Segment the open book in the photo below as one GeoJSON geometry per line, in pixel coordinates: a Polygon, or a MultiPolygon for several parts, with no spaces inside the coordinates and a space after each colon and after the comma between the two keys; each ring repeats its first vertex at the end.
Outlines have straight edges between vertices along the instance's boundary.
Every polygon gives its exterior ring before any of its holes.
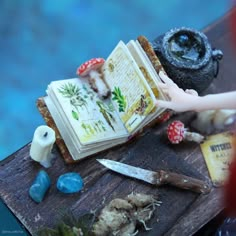
{"type": "MultiPolygon", "coordinates": [[[[43,98],[47,108],[74,162],[83,158],[120,144],[127,142],[129,138],[137,133],[162,113],[164,109],[156,107],[155,103],[156,97],[165,100],[167,99],[158,87],[159,76],[148,56],[138,41],[132,40],[126,44],[121,40],[111,53],[101,68],[103,78],[111,91],[111,95],[106,99],[101,99],[96,92],[92,90],[88,82],[85,78],[75,78],[56,81],[52,81],[48,86],[47,91],[47,96],[43,98]]],[[[159,64],[159,69],[163,68],[159,64]]]]}

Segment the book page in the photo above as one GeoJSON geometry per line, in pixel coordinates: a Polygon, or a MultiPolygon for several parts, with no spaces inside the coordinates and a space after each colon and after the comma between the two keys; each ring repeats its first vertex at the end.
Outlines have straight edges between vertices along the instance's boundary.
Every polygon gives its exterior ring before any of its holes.
{"type": "Polygon", "coordinates": [[[71,128],[71,132],[73,132],[74,136],[79,140],[81,144],[86,145],[93,145],[96,143],[109,140],[116,139],[127,136],[127,132],[125,128],[113,106],[110,100],[101,100],[97,95],[90,87],[86,80],[87,79],[80,79],[76,78],[74,79],[55,81],[49,85],[48,92],[49,97],[54,101],[54,104],[57,104],[57,108],[60,112],[62,117],[64,114],[64,121],[67,121],[71,128]]]}
{"type": "Polygon", "coordinates": [[[151,66],[147,63],[148,57],[144,58],[144,56],[137,45],[137,44],[138,43],[133,40],[131,40],[127,45],[127,46],[129,50],[136,62],[138,66],[142,72],[144,76],[152,90],[156,98],[159,98],[160,96],[160,92],[157,86],[155,78],[155,75],[153,75],[149,68],[151,66]]]}
{"type": "MultiPolygon", "coordinates": [[[[130,40],[127,45],[128,48],[133,57],[144,76],[144,77],[152,90],[156,98],[160,99],[161,100],[167,100],[167,98],[164,94],[160,88],[158,88],[158,84],[161,80],[159,76],[152,65],[152,64],[145,52],[141,46],[138,41],[130,40]]],[[[155,107],[154,108],[146,118],[144,122],[142,124],[140,128],[141,128],[148,124],[148,123],[154,119],[159,115],[165,110],[165,108],[155,107]]]]}
{"type": "MultiPolygon", "coordinates": [[[[140,44],[138,40],[134,41],[135,40],[131,40],[130,43],[135,50],[136,50],[139,55],[139,58],[141,59],[136,59],[136,63],[137,61],[141,61],[138,64],[140,63],[141,65],[144,63],[146,69],[150,75],[153,81],[148,80],[151,84],[151,88],[153,85],[154,89],[156,85],[158,87],[157,84],[158,82],[162,82],[158,74],[154,68],[152,63],[148,57],[146,53],[140,44]],[[154,81],[154,85],[153,83],[154,81]]],[[[168,100],[169,98],[164,94],[160,88],[158,88],[158,93],[158,98],[162,100],[168,100]]],[[[162,67],[159,69],[162,70],[165,74],[164,68],[162,67]]],[[[134,55],[133,55],[134,57],[136,56],[134,55]]]]}
{"type": "Polygon", "coordinates": [[[50,96],[45,96],[44,99],[48,109],[53,116],[57,127],[59,129],[61,137],[63,137],[63,139],[74,161],[75,160],[79,160],[85,157],[101,151],[112,147],[122,143],[126,141],[127,137],[115,139],[113,139],[109,141],[105,141],[97,143],[95,143],[91,146],[85,145],[87,146],[81,146],[80,143],[73,134],[72,130],[71,132],[71,127],[67,124],[70,124],[63,119],[62,119],[61,115],[55,105],[49,97],[50,96]]]}
{"type": "Polygon", "coordinates": [[[113,103],[120,117],[129,133],[132,133],[142,122],[155,106],[155,97],[151,89],[133,58],[126,46],[121,40],[106,61],[103,68],[104,77],[107,83],[111,90],[113,103]]]}

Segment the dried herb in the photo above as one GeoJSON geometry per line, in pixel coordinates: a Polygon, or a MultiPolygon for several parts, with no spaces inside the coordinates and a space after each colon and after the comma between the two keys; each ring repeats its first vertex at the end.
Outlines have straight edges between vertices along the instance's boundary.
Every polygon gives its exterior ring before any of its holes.
{"type": "Polygon", "coordinates": [[[60,221],[56,226],[55,228],[44,228],[38,231],[37,234],[39,236],[87,236],[92,235],[91,230],[93,224],[95,219],[95,215],[93,214],[86,214],[78,218],[77,218],[70,212],[66,212],[62,217],[60,221]]]}
{"type": "Polygon", "coordinates": [[[145,231],[152,230],[147,225],[151,219],[156,215],[155,211],[161,202],[157,200],[154,196],[141,193],[132,193],[122,198],[116,198],[112,200],[101,210],[99,215],[97,216],[93,213],[89,213],[82,216],[78,218],[70,211],[61,214],[61,218],[55,228],[43,228],[39,231],[37,233],[38,236],[90,236],[119,235],[137,235],[140,230],[141,233],[144,229],[145,231]]]}
{"type": "Polygon", "coordinates": [[[115,198],[102,209],[97,221],[95,223],[92,228],[92,232],[97,236],[110,235],[118,235],[122,236],[129,235],[137,235],[140,229],[144,229],[147,231],[152,229],[147,226],[148,221],[150,221],[153,216],[157,206],[160,206],[160,202],[154,196],[140,193],[133,193],[123,198],[115,198]]]}

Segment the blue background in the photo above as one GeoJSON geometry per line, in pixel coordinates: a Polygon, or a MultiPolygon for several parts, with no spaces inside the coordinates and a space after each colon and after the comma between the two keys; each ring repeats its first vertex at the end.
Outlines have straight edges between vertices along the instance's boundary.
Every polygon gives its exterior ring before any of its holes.
{"type": "Polygon", "coordinates": [[[0,160],[4,158],[24,145],[31,141],[35,128],[44,123],[35,105],[37,97],[43,96],[50,81],[62,79],[76,76],[76,68],[83,62],[93,57],[107,57],[119,40],[127,41],[131,39],[135,39],[141,34],[152,40],[161,34],[174,27],[186,26],[198,29],[203,28],[224,14],[230,7],[230,2],[226,0],[158,0],[121,0],[117,1],[99,0],[13,0],[0,0],[0,69],[1,81],[0,92],[1,96],[0,123],[0,160]]]}
{"type": "MultiPolygon", "coordinates": [[[[95,57],[107,57],[119,40],[128,41],[142,34],[146,36],[150,41],[172,28],[176,27],[185,26],[201,30],[227,12],[231,6],[228,0],[133,0],[52,0],[0,0],[0,71],[1,79],[0,92],[1,98],[0,103],[1,107],[0,112],[0,160],[16,151],[31,140],[35,129],[44,122],[35,106],[35,102],[38,97],[45,95],[45,91],[50,81],[74,77],[77,67],[86,60],[95,57]]],[[[12,217],[5,208],[5,206],[0,204],[0,229],[9,230],[16,230],[20,229],[12,217]]],[[[14,235],[24,235],[19,233],[14,235]]]]}

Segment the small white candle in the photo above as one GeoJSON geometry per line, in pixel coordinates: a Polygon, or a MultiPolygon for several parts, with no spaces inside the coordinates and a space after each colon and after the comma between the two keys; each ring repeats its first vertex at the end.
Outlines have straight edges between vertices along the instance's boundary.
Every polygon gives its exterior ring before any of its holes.
{"type": "Polygon", "coordinates": [[[51,161],[52,157],[51,152],[52,149],[56,139],[55,132],[54,130],[49,127],[45,125],[41,125],[43,126],[40,126],[35,130],[33,138],[30,149],[30,155],[32,159],[38,162],[42,165],[47,168],[51,166],[51,161]]]}

